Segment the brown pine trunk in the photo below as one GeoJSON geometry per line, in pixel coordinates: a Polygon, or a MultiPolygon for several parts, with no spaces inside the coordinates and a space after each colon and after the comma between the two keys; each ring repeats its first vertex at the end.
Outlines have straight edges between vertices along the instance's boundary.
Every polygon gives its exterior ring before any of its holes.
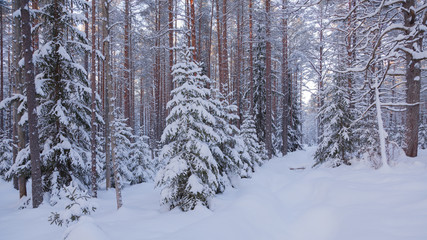
{"type": "Polygon", "coordinates": [[[110,69],[110,44],[108,36],[109,36],[109,2],[105,0],[101,0],[100,4],[102,24],[102,39],[104,40],[102,43],[102,51],[105,58],[102,64],[102,73],[104,81],[105,81],[104,86],[105,87],[104,94],[104,105],[105,103],[104,112],[104,118],[105,126],[104,130],[105,142],[106,168],[106,189],[111,188],[111,179],[110,146],[111,142],[110,135],[110,107],[111,109],[110,97],[113,91],[112,77],[110,69]]]}
{"type": "Polygon", "coordinates": [[[173,52],[174,42],[174,33],[173,29],[174,25],[173,12],[173,0],[169,0],[168,6],[168,10],[169,16],[168,14],[169,20],[168,19],[169,33],[169,68],[167,73],[168,73],[167,95],[168,95],[167,101],[171,100],[170,99],[170,94],[173,88],[172,89],[173,82],[172,69],[174,62],[174,55],[173,57],[174,51],[173,52]]]}
{"type": "Polygon", "coordinates": [[[210,79],[211,77],[211,57],[212,41],[213,23],[214,8],[214,4],[212,3],[211,13],[210,18],[209,38],[209,40],[207,46],[208,50],[207,63],[207,75],[210,79]]]}
{"type": "Polygon", "coordinates": [[[96,15],[96,0],[92,0],[92,9],[91,36],[92,40],[91,63],[91,160],[92,164],[91,169],[92,170],[91,175],[91,183],[92,197],[97,197],[97,182],[96,159],[96,124],[95,120],[96,102],[95,98],[96,86],[96,31],[95,27],[96,15]]]}
{"type": "MultiPolygon", "coordinates": [[[[405,139],[405,145],[404,149],[407,156],[416,158],[418,150],[418,141],[419,119],[420,105],[416,103],[420,103],[421,75],[420,60],[413,59],[412,53],[405,53],[406,67],[406,72],[405,76],[406,82],[406,102],[408,105],[406,108],[405,139]]],[[[415,0],[408,0],[403,4],[404,12],[403,10],[404,22],[404,26],[410,29],[414,28],[416,16],[414,11],[405,11],[415,7],[415,0]]],[[[421,36],[418,40],[408,43],[405,47],[412,50],[424,49],[422,47],[423,40],[421,36]]],[[[409,35],[411,30],[407,30],[405,34],[409,35]]],[[[427,17],[423,18],[427,20],[427,17]]]]}
{"type": "Polygon", "coordinates": [[[265,140],[266,148],[268,153],[268,157],[271,158],[273,153],[272,142],[272,135],[271,137],[272,131],[272,98],[271,94],[272,94],[271,71],[271,44],[270,39],[271,35],[270,28],[270,0],[265,0],[266,14],[266,121],[265,140]]]}
{"type": "Polygon", "coordinates": [[[34,75],[35,77],[32,54],[33,55],[32,49],[31,28],[31,22],[29,10],[29,0],[23,0],[21,3],[22,29],[23,37],[24,57],[25,63],[25,78],[27,85],[27,98],[28,116],[29,138],[31,165],[32,191],[32,199],[33,207],[36,208],[42,203],[43,199],[42,183],[41,174],[40,159],[39,138],[37,124],[36,97],[34,75]]]}
{"type": "Polygon", "coordinates": [[[223,61],[223,80],[226,87],[227,92],[224,91],[224,96],[225,96],[229,93],[230,89],[229,82],[229,66],[228,59],[227,30],[227,0],[223,0],[222,13],[222,25],[223,23],[222,30],[222,41],[223,47],[222,45],[223,55],[222,59],[223,61]]]}
{"type": "MultiPolygon", "coordinates": [[[[317,98],[318,106],[318,112],[322,108],[324,101],[322,94],[323,90],[323,9],[321,5],[320,8],[320,26],[319,41],[320,45],[319,50],[319,58],[318,89],[318,94],[317,98]]],[[[318,134],[317,138],[319,144],[323,133],[323,129],[320,122],[320,120],[318,117],[317,122],[317,132],[318,134]]]]}
{"type": "Polygon", "coordinates": [[[254,85],[253,66],[253,31],[252,12],[252,0],[249,0],[249,73],[250,89],[249,93],[250,93],[249,99],[250,103],[249,109],[250,107],[250,114],[253,115],[253,108],[254,102],[253,97],[254,93],[253,88],[254,90],[254,85]]]}
{"type": "Polygon", "coordinates": [[[190,0],[191,16],[190,15],[191,21],[191,45],[193,48],[193,57],[194,61],[197,61],[196,41],[196,33],[195,16],[195,11],[194,0],[190,0]]]}
{"type": "Polygon", "coordinates": [[[287,9],[287,0],[282,0],[282,6],[283,16],[282,25],[283,29],[282,44],[282,73],[281,77],[282,83],[282,91],[283,95],[282,114],[282,155],[286,155],[288,151],[288,128],[289,122],[288,124],[289,114],[289,100],[290,96],[289,95],[291,91],[289,89],[289,82],[288,59],[288,51],[287,36],[288,32],[287,9]]]}
{"type": "Polygon", "coordinates": [[[218,59],[219,79],[219,88],[221,93],[224,94],[223,86],[224,84],[223,65],[223,58],[221,32],[222,27],[220,23],[220,15],[219,4],[219,0],[216,0],[216,9],[217,37],[218,45],[217,49],[218,59]]]}
{"type": "Polygon", "coordinates": [[[238,123],[236,125],[240,130],[240,124],[242,119],[241,112],[241,104],[240,91],[241,73],[242,45],[241,23],[241,14],[242,2],[239,0],[238,4],[237,13],[237,52],[236,67],[235,86],[235,90],[237,106],[237,114],[239,118],[236,123],[238,123]]]}
{"type": "Polygon", "coordinates": [[[124,117],[127,119],[126,122],[128,126],[131,126],[130,105],[130,80],[131,82],[130,75],[130,59],[129,50],[130,52],[129,39],[129,0],[125,0],[125,12],[124,41],[124,70],[123,74],[124,84],[124,117]]]}
{"type": "MultiPolygon", "coordinates": [[[[3,70],[4,72],[3,53],[3,7],[0,7],[0,39],[0,83],[0,100],[1,102],[4,98],[4,75],[3,70]]],[[[0,127],[2,134],[4,130],[4,113],[2,108],[0,111],[0,127]]]]}
{"type": "MultiPolygon", "coordinates": [[[[15,94],[23,94],[24,81],[23,80],[22,71],[18,63],[22,57],[22,44],[21,39],[22,35],[21,30],[21,19],[17,17],[13,19],[13,39],[16,41],[13,41],[14,54],[13,65],[15,88],[15,94]]],[[[18,113],[16,110],[19,104],[17,102],[15,105],[15,114],[16,114],[14,123],[16,128],[17,138],[17,152],[25,148],[26,143],[25,140],[25,136],[23,127],[18,123],[22,117],[22,113],[18,113]]],[[[22,176],[18,176],[19,196],[21,198],[27,195],[26,184],[26,177],[22,176]]],[[[21,0],[13,1],[13,12],[17,11],[21,5],[21,0]]]]}

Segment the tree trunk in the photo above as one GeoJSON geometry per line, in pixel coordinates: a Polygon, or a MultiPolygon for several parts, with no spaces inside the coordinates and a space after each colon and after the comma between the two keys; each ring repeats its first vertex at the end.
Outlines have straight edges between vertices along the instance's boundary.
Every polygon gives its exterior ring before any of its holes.
{"type": "MultiPolygon", "coordinates": [[[[23,80],[21,67],[19,66],[19,62],[22,57],[22,44],[21,39],[22,35],[21,30],[21,20],[18,16],[13,19],[13,47],[14,51],[13,61],[13,65],[15,89],[15,94],[23,95],[23,90],[24,84],[23,80]]],[[[19,103],[15,103],[15,112],[14,123],[16,128],[17,140],[17,152],[25,148],[26,143],[25,140],[25,136],[23,127],[18,123],[22,117],[22,113],[18,113],[17,110],[19,103]]],[[[19,196],[21,198],[27,195],[26,184],[26,178],[23,176],[18,176],[19,196]]],[[[17,11],[21,5],[21,0],[13,1],[13,12],[17,11]]]]}
{"type": "Polygon", "coordinates": [[[195,61],[199,60],[197,59],[196,42],[196,33],[195,16],[195,11],[194,0],[190,0],[191,16],[190,15],[191,21],[191,45],[193,48],[193,57],[194,61],[195,61]]]}
{"type": "MultiPolygon", "coordinates": [[[[3,51],[3,7],[0,7],[0,39],[0,83],[0,103],[4,98],[4,74],[3,51]]],[[[2,108],[0,111],[0,129],[3,134],[4,131],[4,113],[2,108]]]]}
{"type": "Polygon", "coordinates": [[[27,85],[27,98],[28,116],[29,138],[31,165],[32,191],[32,199],[33,207],[36,208],[43,202],[43,197],[41,171],[40,160],[39,137],[37,125],[36,97],[35,82],[35,75],[34,71],[32,45],[31,22],[29,10],[29,0],[22,0],[21,3],[22,30],[23,36],[23,42],[25,66],[25,78],[27,85]]]}
{"type": "Polygon", "coordinates": [[[91,169],[92,170],[91,175],[91,183],[92,197],[97,197],[97,182],[96,159],[96,121],[95,117],[96,105],[95,93],[96,91],[96,33],[95,23],[96,19],[96,0],[92,0],[92,9],[91,36],[92,40],[91,63],[91,160],[92,164],[91,169]]]}
{"type": "Polygon", "coordinates": [[[124,115],[127,120],[126,121],[128,126],[131,126],[130,99],[130,89],[131,85],[130,80],[131,82],[130,75],[130,58],[129,27],[130,22],[129,19],[129,0],[125,0],[125,14],[124,19],[125,17],[124,36],[124,70],[123,74],[124,78],[124,115]]]}
{"type": "Polygon", "coordinates": [[[271,72],[271,42],[270,36],[271,38],[270,25],[270,0],[265,0],[266,14],[266,119],[265,140],[266,148],[268,153],[268,157],[271,159],[273,151],[272,142],[272,104],[272,98],[271,93],[272,95],[271,72]]]}
{"type": "Polygon", "coordinates": [[[229,72],[228,55],[227,26],[227,0],[223,0],[222,13],[222,25],[223,23],[222,30],[222,41],[223,47],[222,45],[223,55],[222,59],[223,61],[223,78],[226,88],[224,92],[224,96],[226,96],[229,92],[230,88],[229,83],[229,72]]]}
{"type": "Polygon", "coordinates": [[[249,72],[250,90],[250,94],[249,99],[250,103],[250,114],[253,115],[253,109],[254,101],[253,97],[254,93],[253,88],[254,90],[254,84],[253,65],[253,31],[252,12],[252,0],[249,0],[249,72]]]}
{"type": "Polygon", "coordinates": [[[289,82],[288,59],[288,46],[287,41],[288,29],[288,25],[287,16],[288,18],[287,9],[287,0],[282,0],[282,6],[283,16],[282,25],[283,29],[282,44],[282,73],[281,77],[282,83],[283,101],[282,108],[282,155],[286,155],[288,151],[288,128],[289,122],[288,124],[289,114],[289,101],[290,95],[289,82]]]}
{"type": "Polygon", "coordinates": [[[102,51],[105,58],[102,65],[103,67],[104,85],[105,88],[104,93],[104,105],[105,103],[104,112],[104,118],[105,126],[104,130],[105,144],[106,166],[106,189],[111,188],[111,180],[110,145],[111,141],[110,136],[110,112],[111,104],[110,102],[113,90],[112,77],[110,69],[110,44],[109,35],[110,37],[109,28],[109,1],[101,0],[100,4],[102,24],[102,40],[103,38],[102,47],[102,51]]]}
{"type": "Polygon", "coordinates": [[[222,26],[220,22],[220,17],[219,0],[216,0],[216,13],[217,33],[217,39],[218,43],[217,50],[218,59],[219,79],[219,88],[221,93],[224,94],[223,86],[224,84],[223,65],[223,59],[221,30],[222,26]]]}
{"type": "MultiPolygon", "coordinates": [[[[416,158],[418,150],[418,141],[419,119],[420,106],[418,103],[420,102],[421,80],[421,61],[413,58],[413,55],[409,53],[405,53],[406,67],[406,72],[405,76],[406,82],[406,102],[408,105],[406,108],[405,139],[404,149],[407,156],[416,158]]],[[[415,0],[407,0],[403,5],[404,26],[411,29],[414,27],[416,17],[414,11],[409,10],[415,8],[415,0]]],[[[424,49],[422,47],[423,38],[420,36],[418,40],[409,42],[405,47],[412,50],[424,49]]],[[[412,34],[410,29],[405,33],[406,35],[412,34]]]]}

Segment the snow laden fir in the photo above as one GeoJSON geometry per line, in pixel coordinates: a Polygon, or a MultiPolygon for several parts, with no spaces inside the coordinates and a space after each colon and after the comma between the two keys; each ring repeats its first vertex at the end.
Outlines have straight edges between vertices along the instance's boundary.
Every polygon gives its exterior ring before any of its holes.
{"type": "Polygon", "coordinates": [[[254,171],[256,165],[260,165],[265,156],[257,143],[259,142],[256,136],[253,120],[249,119],[245,123],[242,131],[244,134],[242,138],[238,129],[229,122],[237,119],[234,106],[230,105],[217,89],[213,88],[209,78],[203,75],[198,63],[194,61],[190,51],[185,49],[179,62],[173,66],[174,83],[178,86],[172,91],[172,100],[167,104],[170,111],[167,121],[167,125],[162,136],[162,142],[165,144],[160,153],[160,162],[165,165],[159,172],[156,179],[157,185],[161,190],[161,202],[171,208],[179,207],[185,211],[192,209],[199,204],[209,207],[209,200],[214,194],[223,192],[225,188],[232,185],[231,179],[237,176],[247,176],[254,171]]]}

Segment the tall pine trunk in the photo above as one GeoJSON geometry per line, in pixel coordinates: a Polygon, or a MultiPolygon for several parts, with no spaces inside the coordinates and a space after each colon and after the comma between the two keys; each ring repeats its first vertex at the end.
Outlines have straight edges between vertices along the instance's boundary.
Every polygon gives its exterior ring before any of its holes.
{"type": "Polygon", "coordinates": [[[270,27],[271,29],[270,22],[270,0],[265,0],[266,14],[266,77],[266,121],[265,136],[265,140],[266,148],[268,153],[268,157],[271,159],[273,153],[272,138],[272,93],[271,70],[271,32],[270,27]]]}
{"type": "MultiPolygon", "coordinates": [[[[418,152],[418,141],[419,119],[420,105],[418,104],[420,101],[421,79],[421,61],[414,58],[411,53],[405,52],[406,68],[406,72],[405,76],[406,84],[406,101],[407,105],[406,110],[405,137],[405,145],[404,149],[407,156],[412,157],[416,157],[418,152]]],[[[414,27],[416,18],[414,9],[416,0],[407,0],[403,5],[404,26],[408,28],[405,33],[406,35],[412,34],[411,29],[414,27]]],[[[423,40],[420,36],[416,41],[409,42],[405,47],[412,50],[422,49],[422,44],[423,40]]],[[[426,24],[427,14],[424,18],[424,24],[426,24]]]]}
{"type": "Polygon", "coordinates": [[[105,141],[106,172],[105,179],[106,177],[106,189],[111,188],[111,166],[110,159],[111,161],[110,148],[111,141],[110,134],[110,119],[111,103],[110,101],[112,96],[111,94],[113,91],[113,87],[111,71],[110,62],[110,47],[109,32],[110,34],[109,25],[109,1],[101,0],[100,4],[102,24],[102,40],[103,38],[102,47],[102,51],[105,58],[102,65],[102,69],[105,83],[104,84],[105,89],[104,92],[104,102],[105,106],[104,111],[104,117],[105,127],[104,131],[105,141]]]}
{"type": "Polygon", "coordinates": [[[288,33],[287,8],[287,0],[282,0],[282,7],[283,15],[282,25],[283,29],[282,44],[282,73],[281,77],[282,83],[283,101],[282,108],[282,155],[286,155],[288,151],[288,136],[289,114],[289,100],[290,96],[289,83],[288,59],[288,47],[287,38],[288,33]]]}
{"type": "Polygon", "coordinates": [[[27,98],[28,116],[29,138],[31,165],[32,191],[32,199],[33,207],[36,208],[42,203],[43,199],[42,183],[40,161],[39,137],[37,125],[38,119],[37,120],[36,101],[35,77],[33,61],[31,22],[29,8],[29,0],[21,0],[21,6],[22,26],[25,69],[25,78],[27,85],[27,98]]]}
{"type": "Polygon", "coordinates": [[[96,132],[97,132],[95,119],[96,103],[95,95],[96,89],[96,30],[95,26],[96,16],[96,0],[92,0],[92,13],[91,18],[92,16],[91,37],[92,41],[91,60],[91,160],[92,164],[91,169],[92,170],[91,175],[91,188],[93,197],[97,197],[97,182],[96,159],[96,132]]]}

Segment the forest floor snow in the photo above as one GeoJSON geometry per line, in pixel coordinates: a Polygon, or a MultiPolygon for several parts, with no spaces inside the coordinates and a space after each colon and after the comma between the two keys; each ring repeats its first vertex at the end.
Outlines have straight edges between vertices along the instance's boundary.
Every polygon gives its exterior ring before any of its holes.
{"type": "Polygon", "coordinates": [[[50,212],[62,210],[44,203],[40,208],[17,210],[19,203],[16,199],[19,193],[12,188],[11,184],[0,180],[0,240],[30,239],[35,240],[58,240],[63,238],[84,240],[107,239],[131,240],[136,239],[204,240],[208,239],[223,240],[233,239],[274,240],[332,240],[336,239],[349,240],[423,240],[427,239],[427,151],[421,151],[418,158],[412,159],[402,158],[389,170],[375,170],[362,164],[331,169],[324,167],[312,169],[314,148],[289,154],[285,157],[272,159],[259,168],[252,178],[239,180],[236,187],[216,196],[212,201],[210,210],[199,206],[193,211],[185,213],[177,209],[169,211],[159,206],[159,192],[151,182],[128,187],[122,190],[124,205],[120,210],[116,210],[115,193],[113,189],[106,191],[99,191],[99,198],[94,200],[98,206],[97,211],[89,217],[82,218],[80,222],[69,228],[50,225],[48,219],[50,212]],[[289,170],[305,166],[304,170],[289,170]]]}

